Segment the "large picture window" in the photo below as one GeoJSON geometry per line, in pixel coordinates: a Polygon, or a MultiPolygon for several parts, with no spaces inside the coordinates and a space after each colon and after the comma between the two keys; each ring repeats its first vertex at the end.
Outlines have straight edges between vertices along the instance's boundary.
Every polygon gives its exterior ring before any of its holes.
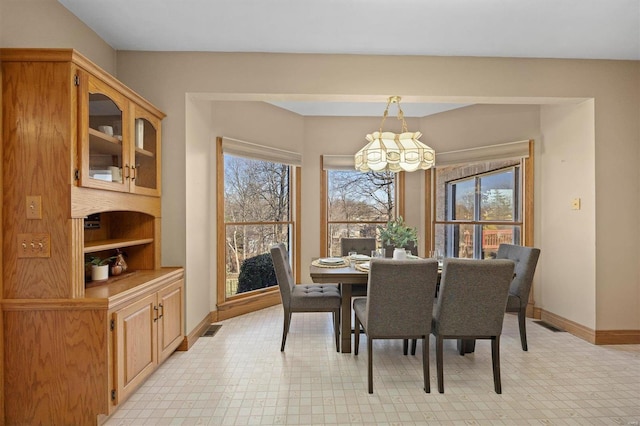
{"type": "Polygon", "coordinates": [[[465,258],[493,258],[500,243],[519,244],[521,239],[520,166],[514,165],[497,170],[451,181],[445,183],[445,220],[441,222],[442,231],[442,242],[445,256],[465,258]]]}
{"type": "Polygon", "coordinates": [[[300,214],[293,209],[299,189],[299,168],[295,165],[301,161],[295,154],[246,142],[218,137],[217,160],[217,225],[218,232],[217,281],[218,311],[221,319],[244,313],[279,302],[279,292],[269,248],[274,244],[282,242],[289,248],[291,258],[295,263],[297,231],[295,218],[300,214]]]}
{"type": "Polygon", "coordinates": [[[224,202],[225,256],[225,296],[227,300],[236,295],[277,285],[271,261],[269,250],[274,243],[283,242],[290,247],[292,227],[290,207],[291,167],[285,164],[250,159],[224,154],[224,202]]]}
{"type": "Polygon", "coordinates": [[[436,250],[448,257],[473,258],[481,259],[495,257],[499,244],[533,245],[533,198],[534,176],[533,140],[518,141],[454,151],[438,153],[437,166],[425,175],[425,185],[430,191],[425,198],[425,208],[427,225],[427,240],[431,242],[429,250],[436,250]]]}
{"type": "Polygon", "coordinates": [[[358,172],[352,168],[340,167],[332,168],[330,164],[323,170],[324,198],[323,203],[326,213],[323,225],[325,238],[323,238],[324,250],[323,255],[334,256],[341,256],[341,239],[357,237],[370,238],[377,238],[377,226],[385,224],[399,213],[398,204],[398,178],[399,174],[391,172],[358,172]]]}

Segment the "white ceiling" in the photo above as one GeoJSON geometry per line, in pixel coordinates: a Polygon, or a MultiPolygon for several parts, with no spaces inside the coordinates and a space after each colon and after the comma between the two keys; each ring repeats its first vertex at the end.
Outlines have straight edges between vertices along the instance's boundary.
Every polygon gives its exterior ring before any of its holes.
{"type": "MultiPolygon", "coordinates": [[[[160,0],[58,0],[116,50],[307,53],[511,57],[640,60],[640,0],[160,0]]],[[[358,104],[346,103],[281,102],[273,104],[306,115],[381,115],[387,102],[358,104]]],[[[422,116],[462,106],[458,104],[403,104],[406,116],[422,116]]]]}

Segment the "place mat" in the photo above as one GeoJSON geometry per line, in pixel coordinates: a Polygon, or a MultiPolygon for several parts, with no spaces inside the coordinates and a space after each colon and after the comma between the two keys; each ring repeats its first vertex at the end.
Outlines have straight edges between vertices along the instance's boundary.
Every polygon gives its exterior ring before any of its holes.
{"type": "Polygon", "coordinates": [[[317,260],[313,260],[311,264],[314,266],[324,268],[342,268],[349,265],[349,263],[345,260],[340,264],[330,264],[320,263],[319,260],[321,259],[315,259],[317,260]]]}
{"type": "Polygon", "coordinates": [[[355,269],[361,272],[365,272],[368,273],[370,269],[369,266],[370,266],[369,262],[364,262],[359,264],[357,263],[356,262],[355,269]]]}
{"type": "MultiPolygon", "coordinates": [[[[357,262],[363,262],[370,261],[370,256],[359,254],[358,254],[353,257],[353,259],[357,262]]],[[[347,257],[348,259],[348,256],[347,257]]]]}

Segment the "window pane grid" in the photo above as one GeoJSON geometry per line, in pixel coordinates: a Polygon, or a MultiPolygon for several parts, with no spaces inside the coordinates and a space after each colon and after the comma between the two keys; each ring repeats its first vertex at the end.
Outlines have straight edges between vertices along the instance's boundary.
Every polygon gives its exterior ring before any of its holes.
{"type": "Polygon", "coordinates": [[[327,254],[331,256],[341,256],[341,238],[377,238],[378,226],[386,224],[389,220],[395,216],[396,202],[396,174],[391,172],[370,172],[364,173],[353,170],[327,170],[327,180],[326,184],[327,192],[327,217],[325,226],[327,231],[327,254]]]}
{"type": "Polygon", "coordinates": [[[520,200],[520,165],[516,164],[492,170],[490,163],[484,166],[475,164],[441,171],[442,186],[444,197],[436,214],[435,229],[435,248],[443,251],[446,256],[466,258],[488,258],[495,257],[499,244],[504,243],[519,244],[522,231],[520,200]],[[447,181],[447,176],[454,177],[447,181]]]}
{"type": "Polygon", "coordinates": [[[235,299],[277,288],[277,282],[270,255],[270,248],[274,243],[284,242],[287,246],[291,246],[294,223],[291,219],[290,189],[291,185],[291,166],[260,160],[239,157],[224,154],[224,184],[225,286],[225,300],[235,299]]]}

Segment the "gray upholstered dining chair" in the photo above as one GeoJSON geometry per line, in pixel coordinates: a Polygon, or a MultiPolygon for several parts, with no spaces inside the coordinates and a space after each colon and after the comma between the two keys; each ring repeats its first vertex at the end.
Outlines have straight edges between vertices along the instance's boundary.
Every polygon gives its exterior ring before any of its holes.
{"type": "MultiPolygon", "coordinates": [[[[347,256],[351,252],[355,251],[359,254],[370,256],[372,251],[376,249],[376,238],[348,237],[346,238],[341,238],[341,250],[342,256],[347,256]]],[[[352,285],[352,297],[361,297],[367,295],[367,289],[366,285],[352,285]]]]}
{"type": "Polygon", "coordinates": [[[295,285],[286,247],[282,242],[271,247],[270,251],[280,291],[284,313],[284,319],[281,351],[284,351],[286,340],[290,325],[292,313],[297,312],[333,312],[333,319],[336,349],[339,352],[339,332],[341,297],[337,284],[305,284],[295,285]]]}
{"type": "Polygon", "coordinates": [[[359,348],[360,324],[367,336],[368,368],[368,392],[373,394],[373,369],[372,348],[374,339],[422,339],[424,391],[430,393],[429,370],[429,340],[431,316],[437,279],[437,262],[431,259],[409,260],[397,260],[376,258],[371,260],[368,281],[368,294],[366,298],[355,299],[353,305],[355,317],[354,355],[358,355],[359,348]]]}
{"type": "Polygon", "coordinates": [[[526,334],[526,311],[534,275],[541,249],[508,244],[500,244],[496,257],[496,259],[508,259],[515,262],[515,275],[510,286],[506,310],[508,312],[517,312],[518,316],[519,328],[522,350],[527,352],[528,348],[526,334]]]}
{"type": "Polygon", "coordinates": [[[371,255],[371,252],[376,249],[376,238],[361,238],[347,237],[345,238],[341,238],[341,252],[342,256],[347,256],[350,252],[354,251],[360,254],[367,255],[367,256],[371,255]]]}
{"type": "Polygon", "coordinates": [[[509,287],[513,277],[514,262],[510,260],[478,260],[446,258],[444,262],[438,298],[433,310],[432,333],[436,338],[436,358],[438,389],[440,393],[444,393],[443,374],[443,339],[491,339],[493,376],[495,393],[501,394],[499,345],[505,312],[509,287]]]}

